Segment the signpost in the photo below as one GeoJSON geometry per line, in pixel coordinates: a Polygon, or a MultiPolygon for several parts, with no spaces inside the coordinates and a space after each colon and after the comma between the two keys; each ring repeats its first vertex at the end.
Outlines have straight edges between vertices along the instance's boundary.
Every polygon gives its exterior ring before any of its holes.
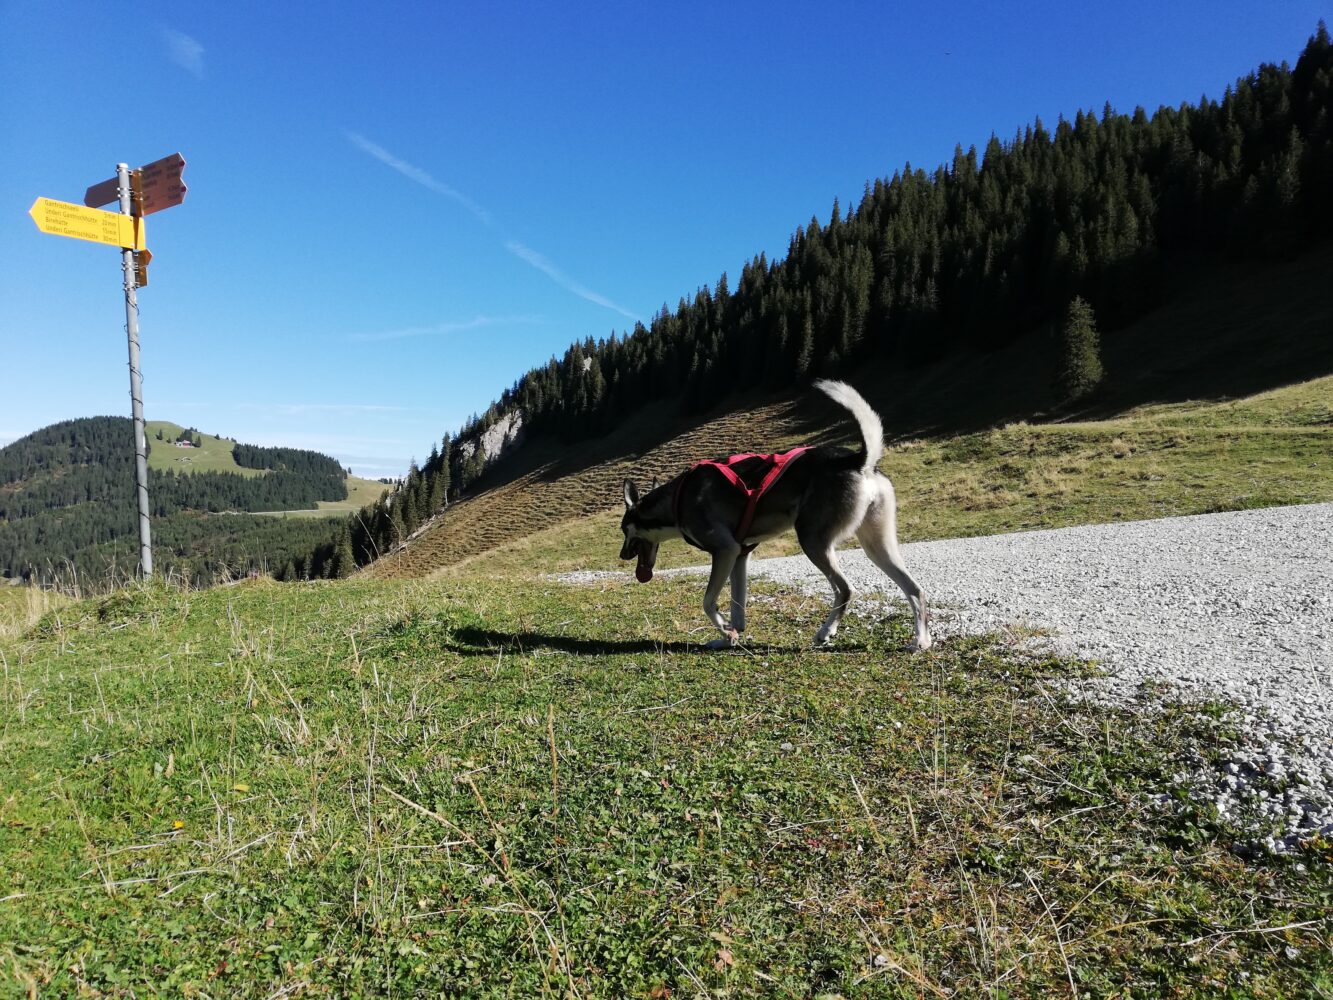
{"type": "Polygon", "coordinates": [[[143,249],[143,221],[124,214],[109,212],[45,198],[37,198],[29,212],[42,232],[122,247],[143,249]]]}
{"type": "MultiPolygon", "coordinates": [[[[147,453],[143,409],[137,298],[137,286],[134,248],[122,248],[122,265],[124,289],[135,453],[137,497],[142,571],[146,580],[152,576],[152,556],[147,485],[147,453]]],[[[117,165],[121,214],[126,217],[131,217],[132,203],[130,172],[127,164],[121,163],[117,165]]]]}
{"type": "Polygon", "coordinates": [[[147,285],[147,266],[153,257],[144,244],[144,216],[182,203],[187,189],[180,177],[186,162],[179,152],[132,171],[125,163],[118,164],[116,177],[88,187],[83,206],[38,197],[29,212],[40,231],[115,246],[121,248],[134,434],[137,495],[142,572],[145,579],[152,576],[152,557],[147,486],[147,454],[143,410],[138,321],[137,288],[147,285]],[[119,213],[99,210],[101,206],[119,201],[119,213]]]}
{"type": "MultiPolygon", "coordinates": [[[[135,188],[140,208],[134,215],[144,216],[182,203],[188,189],[181,177],[186,162],[179,152],[145,165],[131,172],[137,183],[135,188]]],[[[88,187],[83,203],[90,208],[97,208],[117,201],[119,197],[119,180],[113,177],[88,187]]]]}

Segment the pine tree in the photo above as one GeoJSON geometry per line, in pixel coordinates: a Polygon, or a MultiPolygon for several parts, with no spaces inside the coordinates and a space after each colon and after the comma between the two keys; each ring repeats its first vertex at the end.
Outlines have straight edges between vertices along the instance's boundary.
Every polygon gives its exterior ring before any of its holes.
{"type": "Polygon", "coordinates": [[[1104,372],[1101,360],[1099,338],[1092,309],[1082,298],[1076,297],[1069,303],[1061,333],[1061,357],[1056,389],[1061,403],[1073,402],[1092,393],[1102,382],[1104,372]]]}
{"type": "Polygon", "coordinates": [[[353,553],[350,528],[345,525],[340,535],[334,555],[332,577],[341,579],[350,576],[356,567],[356,561],[353,553]]]}
{"type": "Polygon", "coordinates": [[[810,372],[814,359],[814,330],[812,318],[807,314],[803,319],[800,339],[796,349],[795,373],[798,380],[803,380],[810,372]]]}
{"type": "Polygon", "coordinates": [[[416,500],[416,491],[414,487],[404,486],[398,493],[395,499],[395,510],[400,511],[401,519],[405,536],[410,535],[416,530],[420,523],[416,500]]]}
{"type": "Polygon", "coordinates": [[[436,514],[444,504],[443,483],[443,474],[437,470],[433,473],[428,475],[428,487],[424,493],[425,499],[424,519],[428,519],[436,514]]]}

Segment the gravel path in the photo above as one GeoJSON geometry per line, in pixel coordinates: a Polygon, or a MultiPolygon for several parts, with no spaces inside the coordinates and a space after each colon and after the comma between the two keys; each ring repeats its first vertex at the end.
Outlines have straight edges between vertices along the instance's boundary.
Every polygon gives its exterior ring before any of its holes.
{"type": "MultiPolygon", "coordinates": [[[[1143,681],[1167,681],[1193,697],[1221,696],[1238,704],[1251,743],[1218,773],[1194,776],[1196,785],[1224,812],[1253,817],[1285,832],[1265,839],[1270,850],[1280,850],[1316,830],[1333,834],[1333,504],[1317,504],[910,544],[903,547],[907,565],[933,605],[933,634],[996,630],[1019,623],[1049,631],[1056,651],[1101,662],[1110,676],[1079,687],[1087,696],[1126,702],[1134,699],[1143,681]]],[[[859,593],[862,613],[873,609],[872,592],[901,599],[891,582],[857,550],[841,553],[844,570],[859,593]]],[[[828,592],[826,581],[803,556],[755,561],[751,575],[828,592]]]]}

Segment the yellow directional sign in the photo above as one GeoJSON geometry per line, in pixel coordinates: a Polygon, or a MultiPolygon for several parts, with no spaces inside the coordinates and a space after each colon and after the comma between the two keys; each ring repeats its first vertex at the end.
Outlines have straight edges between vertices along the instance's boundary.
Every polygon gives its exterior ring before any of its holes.
{"type": "Polygon", "coordinates": [[[37,198],[29,212],[42,232],[138,250],[145,249],[143,219],[44,198],[37,198]]]}

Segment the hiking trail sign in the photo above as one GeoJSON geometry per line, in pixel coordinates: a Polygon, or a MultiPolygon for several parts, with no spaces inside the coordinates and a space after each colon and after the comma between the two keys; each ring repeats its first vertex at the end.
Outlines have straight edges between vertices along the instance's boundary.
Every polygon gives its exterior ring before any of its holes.
{"type": "Polygon", "coordinates": [[[179,151],[132,171],[125,163],[117,164],[115,177],[90,186],[85,192],[84,206],[38,197],[29,212],[41,232],[120,247],[125,303],[133,421],[142,574],[146,579],[152,575],[152,557],[147,486],[147,452],[144,426],[138,321],[137,288],[147,285],[147,268],[152,256],[145,246],[144,216],[182,203],[187,189],[181,178],[185,162],[179,151]],[[119,212],[102,211],[101,206],[118,201],[119,212]]]}
{"type": "Polygon", "coordinates": [[[28,212],[42,232],[137,250],[144,250],[142,220],[126,215],[39,197],[28,212]]]}
{"type": "MultiPolygon", "coordinates": [[[[141,217],[182,203],[188,189],[181,176],[186,163],[182,155],[177,152],[132,171],[132,214],[141,217]]],[[[118,199],[118,179],[114,177],[87,188],[83,203],[90,208],[99,208],[118,199]]]]}

